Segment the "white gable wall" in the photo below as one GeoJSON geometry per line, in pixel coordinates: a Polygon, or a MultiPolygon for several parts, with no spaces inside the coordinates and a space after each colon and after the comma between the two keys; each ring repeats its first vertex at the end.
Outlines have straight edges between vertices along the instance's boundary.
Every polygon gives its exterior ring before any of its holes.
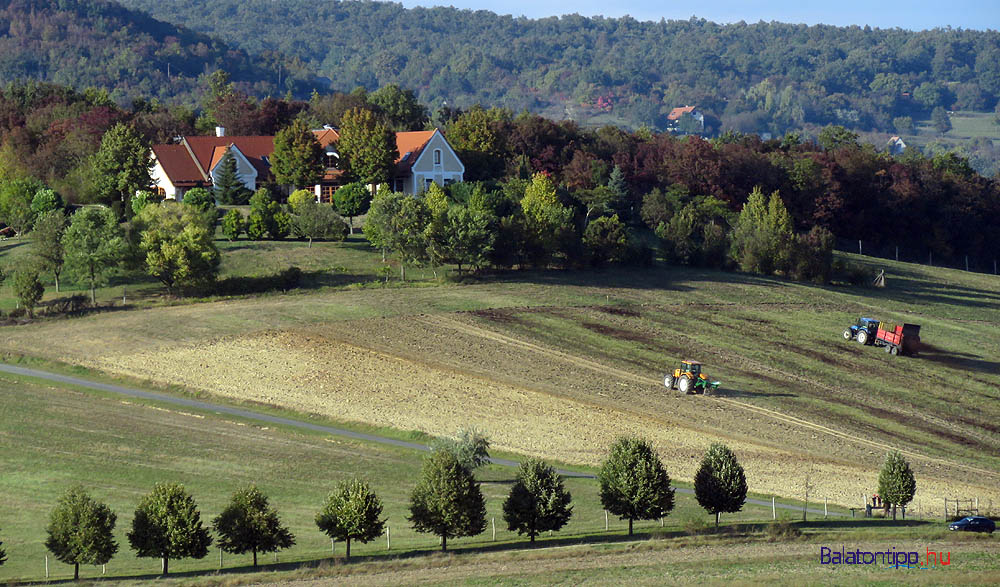
{"type": "Polygon", "coordinates": [[[412,176],[406,179],[403,192],[411,194],[416,194],[425,191],[429,180],[442,186],[463,181],[465,167],[439,130],[434,132],[412,167],[412,176]]]}
{"type": "Polygon", "coordinates": [[[177,190],[170,180],[159,161],[154,156],[153,160],[154,164],[151,173],[154,188],[160,188],[164,190],[166,199],[173,199],[177,198],[177,190]]]}
{"type": "MultiPolygon", "coordinates": [[[[233,145],[229,149],[233,154],[237,163],[237,176],[247,189],[252,191],[256,190],[258,173],[256,169],[240,151],[237,146],[233,145]]],[[[218,174],[221,170],[222,157],[213,169],[209,172],[214,186],[216,182],[218,174]]]]}

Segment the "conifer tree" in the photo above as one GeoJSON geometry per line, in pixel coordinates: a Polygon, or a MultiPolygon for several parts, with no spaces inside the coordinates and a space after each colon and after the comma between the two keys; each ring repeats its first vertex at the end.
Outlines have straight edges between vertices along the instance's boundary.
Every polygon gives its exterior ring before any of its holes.
{"type": "Polygon", "coordinates": [[[213,189],[219,203],[229,205],[237,205],[246,204],[252,193],[239,178],[237,161],[231,150],[227,150],[218,165],[219,171],[215,174],[213,189]]]}

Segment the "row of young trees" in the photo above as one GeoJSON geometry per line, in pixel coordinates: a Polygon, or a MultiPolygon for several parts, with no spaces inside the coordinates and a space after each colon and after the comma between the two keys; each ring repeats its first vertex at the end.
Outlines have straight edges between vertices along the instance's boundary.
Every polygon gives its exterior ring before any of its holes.
{"type": "MultiPolygon", "coordinates": [[[[478,431],[462,431],[457,440],[436,443],[422,465],[420,477],[411,494],[408,519],[416,531],[439,536],[444,551],[449,538],[477,535],[486,529],[485,499],[473,471],[488,461],[488,440],[478,431]]],[[[634,521],[662,518],[674,508],[674,490],[665,468],[649,442],[635,437],[621,437],[612,446],[598,473],[600,501],[606,511],[628,521],[631,536],[634,521]]],[[[180,485],[161,482],[139,502],[127,540],[139,557],[160,558],[164,575],[171,559],[204,558],[213,541],[192,496],[180,485]]],[[[62,562],[74,565],[74,579],[79,579],[79,565],[106,565],[119,549],[113,535],[117,517],[110,507],[92,498],[81,486],[71,488],[61,499],[51,515],[45,546],[62,562]]],[[[509,530],[528,537],[532,543],[542,532],[559,530],[572,518],[572,498],[556,469],[533,457],[522,462],[502,509],[509,530]]],[[[252,553],[255,568],[258,554],[274,552],[294,546],[296,538],[282,522],[266,496],[254,484],[235,491],[225,509],[211,522],[222,550],[236,555],[252,553]]],[[[346,543],[346,558],[350,558],[352,541],[368,543],[385,533],[382,502],[367,483],[356,478],[340,482],[328,496],[314,520],[318,528],[330,538],[346,543]]],[[[696,501],[719,522],[721,514],[739,512],[745,503],[748,489],[744,470],[729,447],[715,443],[706,452],[694,477],[696,501]]],[[[898,451],[888,453],[878,480],[879,492],[887,508],[905,507],[915,495],[916,485],[910,466],[898,451]]],[[[7,559],[0,547],[0,565],[7,559]]]]}

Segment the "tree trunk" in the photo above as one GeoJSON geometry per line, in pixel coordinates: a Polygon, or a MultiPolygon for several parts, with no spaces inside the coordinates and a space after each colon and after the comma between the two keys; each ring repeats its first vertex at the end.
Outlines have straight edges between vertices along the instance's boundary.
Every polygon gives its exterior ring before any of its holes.
{"type": "Polygon", "coordinates": [[[308,244],[307,248],[311,248],[311,244],[312,244],[313,239],[310,235],[308,242],[308,244]]]}
{"type": "Polygon", "coordinates": [[[446,551],[447,549],[447,537],[443,535],[442,536],[442,552],[446,551]]]}
{"type": "Polygon", "coordinates": [[[893,519],[895,522],[896,518],[896,506],[894,503],[892,506],[892,513],[893,519]]]}
{"type": "Polygon", "coordinates": [[[54,270],[55,286],[56,293],[60,293],[59,276],[59,272],[54,270]]]}
{"type": "Polygon", "coordinates": [[[349,536],[346,541],[346,559],[350,559],[351,553],[350,555],[351,544],[351,540],[349,536]]]}
{"type": "Polygon", "coordinates": [[[168,573],[168,557],[164,556],[163,558],[162,556],[162,573],[165,577],[168,573]]]}
{"type": "Polygon", "coordinates": [[[633,535],[633,519],[629,517],[629,523],[628,534],[629,536],[633,535]]]}
{"type": "Polygon", "coordinates": [[[259,567],[258,566],[257,550],[253,549],[253,567],[255,568],[259,567]]]}
{"type": "Polygon", "coordinates": [[[79,579],[79,563],[77,562],[78,563],[74,563],[74,581],[78,581],[79,579]]]}
{"type": "Polygon", "coordinates": [[[91,282],[91,287],[90,287],[92,306],[96,306],[96,291],[94,280],[92,277],[91,282]]]}
{"type": "Polygon", "coordinates": [[[530,543],[534,543],[535,541],[535,537],[536,537],[535,533],[531,533],[529,534],[530,538],[530,543]]]}
{"type": "Polygon", "coordinates": [[[400,264],[401,272],[401,281],[405,281],[405,265],[402,261],[400,264]]]}
{"type": "Polygon", "coordinates": [[[349,216],[349,223],[348,221],[349,229],[349,235],[353,237],[353,216],[349,216]]]}

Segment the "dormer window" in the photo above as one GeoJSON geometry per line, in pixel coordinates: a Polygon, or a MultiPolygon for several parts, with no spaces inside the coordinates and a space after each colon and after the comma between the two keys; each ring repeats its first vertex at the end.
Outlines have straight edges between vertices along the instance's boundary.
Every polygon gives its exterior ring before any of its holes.
{"type": "Polygon", "coordinates": [[[433,161],[434,165],[441,165],[441,150],[439,149],[435,149],[433,153],[433,161]]]}
{"type": "Polygon", "coordinates": [[[334,169],[338,168],[339,159],[336,153],[331,152],[327,152],[324,157],[324,162],[325,168],[330,169],[334,169]]]}

